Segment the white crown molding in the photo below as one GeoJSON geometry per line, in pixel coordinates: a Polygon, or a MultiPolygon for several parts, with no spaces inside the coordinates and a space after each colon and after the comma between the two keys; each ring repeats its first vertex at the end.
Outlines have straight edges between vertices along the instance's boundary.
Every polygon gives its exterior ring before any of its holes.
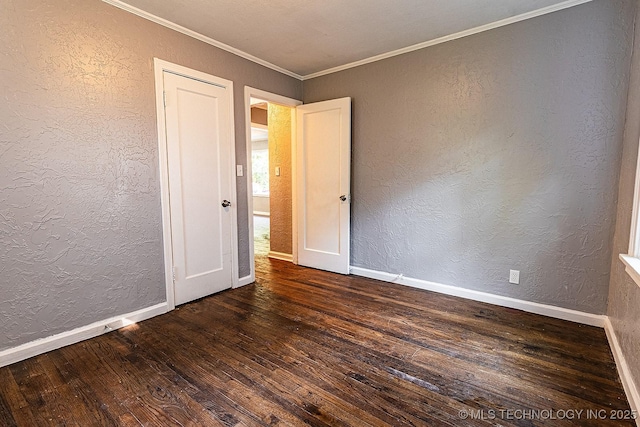
{"type": "MultiPolygon", "coordinates": [[[[612,351],[618,372],[630,406],[631,410],[636,412],[640,411],[640,394],[634,380],[621,347],[610,319],[607,317],[605,320],[604,328],[612,351]]],[[[640,417],[636,421],[636,425],[640,427],[640,417]]]]}
{"type": "Polygon", "coordinates": [[[407,277],[401,274],[395,274],[351,266],[350,270],[351,274],[430,291],[476,301],[483,302],[499,306],[517,309],[527,312],[603,328],[605,324],[606,315],[599,315],[518,299],[484,292],[407,277]]]}
{"type": "Polygon", "coordinates": [[[302,76],[303,81],[330,74],[393,57],[443,43],[497,28],[533,18],[576,6],[585,3],[591,2],[593,0],[569,0],[561,3],[511,17],[445,36],[416,44],[406,47],[353,62],[302,76]]]}
{"type": "Polygon", "coordinates": [[[168,310],[167,302],[158,304],[120,316],[114,317],[100,321],[68,331],[64,332],[45,338],[35,340],[15,347],[0,351],[0,367],[14,363],[91,338],[96,337],[105,333],[166,313],[168,310]]]}
{"type": "Polygon", "coordinates": [[[243,51],[194,31],[172,22],[127,4],[119,0],[101,0],[104,2],[111,5],[133,14],[158,24],[176,31],[206,43],[231,53],[248,60],[273,70],[297,79],[302,81],[302,76],[293,72],[261,59],[243,51]]]}
{"type": "Polygon", "coordinates": [[[104,2],[133,14],[184,34],[273,70],[303,81],[330,74],[393,57],[468,36],[540,16],[590,2],[593,0],[570,0],[505,19],[500,20],[456,33],[420,43],[339,66],[309,74],[303,76],[216,40],[155,15],[127,4],[120,0],[101,0],[104,2]]]}

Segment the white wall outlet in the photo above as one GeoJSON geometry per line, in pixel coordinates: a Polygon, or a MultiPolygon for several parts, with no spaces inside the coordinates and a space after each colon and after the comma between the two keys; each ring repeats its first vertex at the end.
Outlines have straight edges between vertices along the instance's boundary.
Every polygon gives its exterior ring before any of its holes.
{"type": "Polygon", "coordinates": [[[237,171],[237,175],[238,177],[242,177],[244,175],[243,170],[243,165],[237,165],[236,167],[237,171]]]}
{"type": "Polygon", "coordinates": [[[510,270],[509,279],[509,283],[515,284],[519,284],[520,271],[518,270],[510,270]]]}

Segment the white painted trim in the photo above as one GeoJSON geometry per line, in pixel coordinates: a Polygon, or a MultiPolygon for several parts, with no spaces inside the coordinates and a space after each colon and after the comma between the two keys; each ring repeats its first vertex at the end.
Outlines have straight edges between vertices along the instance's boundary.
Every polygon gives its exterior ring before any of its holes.
{"type": "MultiPolygon", "coordinates": [[[[607,317],[604,322],[604,327],[616,364],[620,378],[632,411],[639,413],[640,411],[640,394],[637,386],[635,383],[623,352],[621,348],[610,319],[607,317]]],[[[640,417],[636,421],[636,425],[640,427],[640,417]]]]}
{"type": "MultiPolygon", "coordinates": [[[[249,86],[245,86],[245,95],[249,94],[248,95],[249,99],[250,97],[257,98],[268,102],[269,103],[273,103],[289,107],[295,107],[302,104],[302,101],[266,91],[255,88],[249,86]]],[[[249,106],[249,120],[250,118],[250,104],[249,106]]]]}
{"type": "Polygon", "coordinates": [[[254,212],[252,174],[252,153],[253,147],[251,135],[251,128],[253,125],[251,121],[251,97],[253,92],[249,90],[249,87],[245,86],[244,91],[245,118],[246,146],[246,154],[245,177],[247,188],[247,211],[249,251],[250,263],[250,274],[247,276],[251,282],[255,281],[255,260],[254,225],[253,210],[254,212]]]}
{"type": "Polygon", "coordinates": [[[636,257],[639,255],[640,245],[640,234],[638,229],[639,225],[640,209],[640,156],[637,157],[636,170],[634,188],[634,193],[632,209],[632,217],[630,229],[629,251],[628,252],[630,256],[636,257]]]}
{"type": "Polygon", "coordinates": [[[606,316],[593,314],[570,309],[527,301],[454,286],[441,284],[424,280],[406,277],[401,274],[394,274],[357,267],[350,267],[351,274],[399,284],[407,286],[472,300],[515,309],[559,319],[571,321],[598,327],[604,327],[606,316]]]}
{"type": "Polygon", "coordinates": [[[251,276],[253,275],[249,275],[244,277],[243,277],[238,280],[238,284],[234,287],[236,288],[248,285],[255,282],[255,277],[251,276]]]}
{"type": "Polygon", "coordinates": [[[291,262],[298,265],[298,254],[299,250],[297,242],[298,242],[298,219],[296,214],[298,207],[298,199],[296,195],[298,191],[297,170],[297,107],[291,109],[291,135],[292,139],[291,154],[291,177],[292,181],[291,185],[292,203],[292,210],[291,214],[292,222],[292,258],[291,262]]]}
{"type": "MultiPolygon", "coordinates": [[[[251,98],[258,98],[269,102],[294,108],[302,103],[302,101],[272,93],[251,87],[245,86],[244,93],[246,145],[246,151],[247,155],[245,168],[248,200],[248,213],[253,212],[253,192],[251,176],[252,176],[251,157],[252,150],[251,131],[251,98]]],[[[254,230],[253,215],[248,215],[248,219],[249,241],[250,249],[249,253],[251,270],[250,275],[246,276],[251,284],[255,279],[255,251],[253,238],[254,230]]],[[[295,144],[295,134],[292,134],[292,171],[295,170],[295,159],[293,156],[295,144]]],[[[292,204],[295,204],[295,194],[292,192],[292,204]]],[[[294,191],[295,180],[292,178],[292,191],[294,191]]],[[[295,241],[294,239],[294,252],[295,250],[295,241]]],[[[295,116],[293,111],[291,115],[295,116]]]]}
{"type": "Polygon", "coordinates": [[[54,350],[127,326],[165,313],[169,310],[166,302],[158,304],[123,315],[113,317],[68,331],[20,345],[0,352],[0,367],[5,366],[54,350]]]}
{"type": "Polygon", "coordinates": [[[168,162],[166,133],[166,122],[164,102],[164,85],[163,72],[165,71],[225,88],[229,91],[230,101],[229,109],[230,119],[230,148],[229,169],[230,173],[229,196],[231,203],[231,229],[232,233],[231,242],[232,261],[231,270],[232,288],[237,286],[239,273],[238,258],[237,196],[236,185],[236,168],[235,151],[236,147],[235,132],[234,97],[233,82],[228,80],[159,59],[154,57],[154,66],[158,139],[158,145],[159,171],[161,187],[161,200],[163,235],[165,274],[165,282],[168,310],[173,310],[175,306],[175,291],[173,279],[173,264],[169,186],[168,162]]]}
{"type": "Polygon", "coordinates": [[[253,62],[273,70],[297,79],[301,80],[302,76],[238,49],[226,44],[189,29],[170,21],[125,3],[119,0],[101,0],[104,2],[123,10],[188,36],[253,62]]]}
{"type": "Polygon", "coordinates": [[[253,215],[255,216],[270,217],[270,212],[254,211],[253,210],[253,215]]]}
{"type": "Polygon", "coordinates": [[[639,287],[640,285],[640,259],[634,256],[622,254],[620,254],[619,257],[625,265],[625,270],[628,274],[639,287]]]}
{"type": "Polygon", "coordinates": [[[292,254],[287,254],[279,252],[273,251],[269,251],[268,256],[270,258],[284,261],[293,262],[293,258],[292,254]]]}
{"type": "Polygon", "coordinates": [[[432,46],[501,27],[547,14],[590,2],[591,0],[569,0],[554,5],[542,8],[515,16],[507,18],[466,30],[409,46],[339,66],[302,76],[303,81],[356,67],[386,59],[432,46]]]}
{"type": "Polygon", "coordinates": [[[232,81],[227,81],[230,98],[229,110],[230,118],[230,154],[228,167],[230,172],[230,185],[229,192],[231,204],[231,228],[232,236],[231,240],[232,266],[231,265],[232,288],[238,287],[239,279],[239,248],[238,225],[238,213],[239,215],[238,205],[236,163],[236,139],[235,124],[236,122],[234,101],[235,97],[233,83],[232,81]]]}
{"type": "Polygon", "coordinates": [[[163,240],[164,268],[165,266],[165,285],[168,310],[173,310],[175,307],[175,296],[173,280],[173,267],[172,240],[170,224],[169,184],[168,173],[168,162],[166,134],[166,120],[164,112],[164,85],[163,72],[166,65],[164,61],[154,57],[155,90],[156,100],[157,132],[158,142],[159,173],[161,188],[160,194],[161,198],[161,209],[163,240]]]}

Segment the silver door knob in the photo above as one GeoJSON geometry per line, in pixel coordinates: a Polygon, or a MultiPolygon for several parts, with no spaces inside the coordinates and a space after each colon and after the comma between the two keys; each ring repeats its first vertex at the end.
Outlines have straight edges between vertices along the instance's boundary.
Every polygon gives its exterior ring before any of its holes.
{"type": "Polygon", "coordinates": [[[231,202],[227,200],[223,200],[222,205],[223,208],[229,207],[231,204],[231,202]]]}
{"type": "Polygon", "coordinates": [[[343,200],[343,202],[347,200],[347,196],[346,195],[342,195],[339,197],[342,202],[343,200]]]}

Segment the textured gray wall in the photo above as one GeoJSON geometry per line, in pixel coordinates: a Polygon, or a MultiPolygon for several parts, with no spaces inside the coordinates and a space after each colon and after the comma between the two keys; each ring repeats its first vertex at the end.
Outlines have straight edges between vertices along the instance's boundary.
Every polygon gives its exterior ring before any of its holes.
{"type": "MultiPolygon", "coordinates": [[[[153,56],[235,81],[236,161],[246,166],[244,107],[244,84],[298,99],[303,95],[300,82],[95,0],[4,0],[0,2],[0,211],[0,350],[164,301],[165,297],[162,246],[153,65],[153,56]]],[[[249,274],[246,177],[238,179],[240,254],[240,276],[249,274]]]]}
{"type": "Polygon", "coordinates": [[[609,291],[609,303],[607,312],[625,357],[637,386],[640,386],[640,288],[628,275],[618,255],[627,253],[629,244],[633,199],[634,185],[638,152],[638,142],[640,138],[640,26],[636,24],[640,21],[640,7],[636,16],[635,39],[625,127],[619,187],[619,197],[611,266],[611,279],[609,291]]]}
{"type": "Polygon", "coordinates": [[[629,71],[634,7],[633,1],[601,0],[346,71],[304,81],[304,102],[351,96],[354,104],[353,145],[352,265],[511,297],[600,314],[606,310],[617,187],[629,71]],[[508,284],[509,269],[521,270],[521,285],[508,284]]]}

